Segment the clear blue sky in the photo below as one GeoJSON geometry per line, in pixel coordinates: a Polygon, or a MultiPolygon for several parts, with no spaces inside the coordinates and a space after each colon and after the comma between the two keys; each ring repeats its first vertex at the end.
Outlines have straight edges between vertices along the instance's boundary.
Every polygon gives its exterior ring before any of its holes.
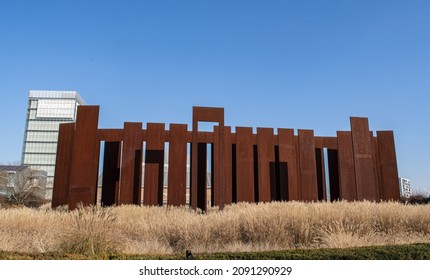
{"type": "Polygon", "coordinates": [[[412,179],[413,188],[430,191],[430,101],[430,0],[349,1],[263,0],[222,1],[218,0],[145,1],[15,0],[0,0],[0,163],[20,161],[24,129],[28,91],[34,89],[78,91],[89,104],[101,105],[100,126],[105,127],[121,127],[124,121],[190,123],[192,105],[226,107],[226,125],[315,129],[317,135],[334,136],[337,130],[349,130],[349,116],[369,116],[371,130],[394,130],[400,176],[412,179]]]}

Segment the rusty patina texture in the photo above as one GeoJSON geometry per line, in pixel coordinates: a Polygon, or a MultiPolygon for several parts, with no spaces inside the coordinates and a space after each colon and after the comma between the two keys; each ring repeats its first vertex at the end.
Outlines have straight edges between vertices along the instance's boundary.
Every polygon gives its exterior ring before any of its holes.
{"type": "Polygon", "coordinates": [[[78,106],[73,145],[71,160],[71,166],[69,184],[69,210],[75,209],[79,205],[87,206],[96,204],[98,172],[99,150],[97,150],[99,143],[97,136],[98,130],[98,126],[99,106],[78,106]]]}
{"type": "Polygon", "coordinates": [[[141,133],[142,129],[142,123],[138,122],[137,123],[127,122],[124,125],[124,135],[122,157],[122,164],[120,185],[119,198],[119,204],[136,204],[140,205],[141,197],[141,177],[142,141],[142,137],[141,133]]]}
{"type": "Polygon", "coordinates": [[[71,210],[80,204],[84,206],[96,204],[100,143],[104,141],[102,194],[100,201],[103,206],[130,204],[160,206],[166,201],[168,205],[178,206],[187,204],[187,187],[190,187],[189,207],[206,211],[209,204],[223,209],[226,204],[238,202],[301,201],[327,201],[328,186],[331,200],[369,200],[374,201],[399,199],[398,174],[393,131],[377,131],[376,136],[370,131],[367,118],[351,117],[351,131],[338,131],[335,137],[314,136],[313,130],[299,130],[296,136],[293,129],[278,129],[276,135],[273,128],[257,128],[256,134],[251,127],[236,127],[234,134],[230,126],[224,126],[224,108],[193,107],[193,118],[192,131],[188,131],[186,124],[172,124],[167,132],[164,124],[148,123],[146,129],[142,129],[142,123],[124,123],[124,129],[98,129],[98,118],[99,108],[95,106],[79,106],[76,124],[64,124],[60,126],[52,207],[68,204],[71,210]],[[191,144],[191,186],[187,186],[187,170],[188,144],[191,144]],[[197,130],[199,122],[212,122],[216,124],[213,132],[197,130]],[[164,178],[164,153],[168,151],[168,178],[164,178]],[[163,197],[164,179],[168,179],[167,197],[163,197]],[[144,167],[144,187],[142,192],[142,179],[144,167]],[[143,158],[143,147],[145,147],[145,158],[143,158]],[[208,193],[211,198],[208,202],[208,193]]]}
{"type": "Polygon", "coordinates": [[[369,127],[367,118],[351,117],[351,126],[353,146],[356,179],[357,195],[357,200],[368,200],[373,201],[377,200],[377,193],[376,189],[374,163],[369,127]]]}
{"type": "Polygon", "coordinates": [[[57,146],[55,177],[53,186],[52,207],[55,208],[64,205],[68,205],[69,188],[70,170],[71,166],[70,165],[72,156],[72,152],[74,136],[75,123],[65,123],[64,124],[60,124],[58,141],[57,146]]]}
{"type": "Polygon", "coordinates": [[[380,169],[382,188],[382,200],[397,200],[400,196],[400,191],[398,187],[398,173],[396,155],[393,131],[378,131],[377,134],[379,153],[380,165],[380,169]]]}
{"type": "Polygon", "coordinates": [[[168,205],[176,206],[185,205],[186,203],[186,183],[187,161],[187,143],[186,139],[187,133],[187,125],[179,124],[171,124],[170,127],[169,157],[168,184],[168,205]]]}

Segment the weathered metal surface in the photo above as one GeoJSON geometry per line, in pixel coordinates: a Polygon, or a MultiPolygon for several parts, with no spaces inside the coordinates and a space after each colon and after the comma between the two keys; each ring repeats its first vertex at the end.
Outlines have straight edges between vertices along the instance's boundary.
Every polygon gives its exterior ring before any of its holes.
{"type": "Polygon", "coordinates": [[[187,161],[187,143],[186,139],[187,131],[187,125],[183,124],[170,124],[170,136],[172,140],[169,144],[169,159],[168,182],[168,205],[176,206],[185,205],[186,201],[186,183],[187,161]]]}
{"type": "Polygon", "coordinates": [[[165,125],[158,123],[148,123],[146,131],[146,141],[145,162],[144,185],[144,205],[155,206],[159,206],[163,205],[163,185],[164,163],[164,148],[165,144],[164,139],[165,125]]]}
{"type": "Polygon", "coordinates": [[[111,206],[116,204],[119,194],[119,177],[120,173],[121,143],[119,142],[105,142],[104,150],[103,165],[102,189],[101,198],[101,202],[102,206],[111,206]]]}
{"type": "Polygon", "coordinates": [[[99,129],[98,132],[98,139],[99,141],[114,142],[120,142],[123,140],[124,134],[124,130],[122,129],[99,129]]]}
{"type": "Polygon", "coordinates": [[[75,123],[65,123],[60,125],[59,132],[59,136],[57,145],[57,149],[55,171],[55,179],[53,184],[52,207],[55,208],[62,205],[68,205],[69,185],[70,172],[73,144],[75,123]]]}
{"type": "Polygon", "coordinates": [[[400,200],[400,192],[398,184],[398,173],[396,155],[394,137],[393,131],[378,131],[377,135],[379,154],[382,188],[382,199],[387,200],[400,200]]]}
{"type": "Polygon", "coordinates": [[[337,138],[335,137],[326,137],[316,136],[314,137],[315,141],[315,146],[316,148],[320,148],[337,149],[337,138]]]}
{"type": "Polygon", "coordinates": [[[122,159],[122,166],[119,196],[119,204],[134,204],[141,205],[141,183],[142,139],[141,135],[142,127],[142,123],[125,122],[124,125],[124,133],[122,159]]]}
{"type": "Polygon", "coordinates": [[[318,201],[318,190],[317,179],[316,160],[315,155],[314,134],[313,130],[303,130],[299,129],[298,132],[299,156],[299,162],[301,193],[301,199],[307,202],[314,201],[318,201]]]}
{"type": "Polygon", "coordinates": [[[258,166],[258,202],[269,202],[276,197],[276,180],[275,169],[270,169],[270,163],[275,163],[274,133],[272,128],[257,128],[258,166]]]}
{"type": "Polygon", "coordinates": [[[301,194],[299,186],[299,177],[297,161],[298,155],[296,148],[294,133],[294,129],[278,129],[279,163],[279,180],[281,195],[282,200],[288,200],[292,201],[301,199],[301,194]]]}
{"type": "Polygon", "coordinates": [[[102,205],[129,204],[142,204],[142,142],[146,140],[144,205],[163,205],[164,143],[169,141],[169,159],[167,203],[174,206],[185,205],[186,201],[187,144],[191,142],[191,178],[190,207],[207,210],[208,177],[208,147],[210,147],[211,195],[211,205],[219,205],[220,209],[231,202],[265,202],[273,200],[293,200],[314,201],[327,199],[326,173],[330,178],[330,200],[380,200],[399,199],[397,180],[398,175],[393,132],[379,132],[375,138],[369,130],[367,118],[351,118],[351,132],[338,132],[336,137],[313,136],[313,130],[299,130],[296,137],[292,129],[278,129],[278,135],[274,135],[272,128],[258,128],[254,135],[251,128],[238,127],[233,134],[230,127],[224,127],[224,110],[220,108],[193,107],[193,131],[187,131],[187,125],[171,125],[170,131],[164,131],[164,124],[148,124],[147,129],[142,129],[142,123],[124,123],[124,129],[97,129],[98,117],[98,106],[79,106],[77,123],[62,125],[59,134],[57,165],[52,204],[53,208],[68,202],[70,209],[74,209],[78,203],[89,205],[96,203],[100,142],[105,141],[103,168],[102,205]],[[215,122],[214,132],[198,132],[198,122],[215,122]],[[324,152],[327,148],[327,167],[324,152]]]}
{"type": "Polygon", "coordinates": [[[340,197],[345,200],[352,201],[357,200],[357,194],[356,181],[355,168],[353,148],[352,140],[352,136],[351,132],[347,131],[337,131],[338,143],[338,157],[339,171],[340,197]]]}
{"type": "Polygon", "coordinates": [[[96,203],[98,172],[99,151],[96,150],[99,145],[97,138],[98,128],[99,106],[79,106],[77,112],[77,117],[76,121],[72,156],[71,160],[69,205],[69,209],[73,211],[80,203],[84,206],[95,205],[96,203]]]}
{"type": "Polygon", "coordinates": [[[235,144],[236,156],[235,158],[236,164],[235,168],[236,172],[236,196],[237,202],[254,202],[255,198],[255,193],[254,186],[255,188],[254,175],[254,148],[253,141],[252,128],[244,127],[236,127],[236,146],[235,144]]]}
{"type": "Polygon", "coordinates": [[[372,145],[370,137],[370,133],[368,123],[368,119],[366,118],[351,117],[351,127],[353,143],[355,169],[357,188],[357,200],[368,200],[373,201],[377,200],[376,189],[374,166],[372,151],[372,145]]]}

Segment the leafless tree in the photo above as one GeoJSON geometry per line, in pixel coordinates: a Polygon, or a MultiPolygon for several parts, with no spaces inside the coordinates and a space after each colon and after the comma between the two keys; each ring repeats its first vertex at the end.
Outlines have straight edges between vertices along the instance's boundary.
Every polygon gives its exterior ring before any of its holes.
{"type": "Polygon", "coordinates": [[[2,190],[3,195],[8,196],[8,203],[29,206],[39,206],[45,201],[46,181],[46,177],[40,175],[39,171],[28,168],[19,172],[8,172],[2,171],[0,174],[0,186],[2,190]]]}

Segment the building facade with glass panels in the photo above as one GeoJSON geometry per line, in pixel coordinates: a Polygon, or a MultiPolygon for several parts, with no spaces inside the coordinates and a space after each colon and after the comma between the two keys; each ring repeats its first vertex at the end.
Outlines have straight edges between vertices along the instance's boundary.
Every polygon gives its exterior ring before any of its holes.
{"type": "Polygon", "coordinates": [[[23,165],[27,165],[37,170],[42,170],[47,172],[47,196],[51,196],[52,185],[55,171],[56,154],[59,128],[60,123],[74,122],[76,120],[77,106],[86,104],[77,91],[48,91],[30,90],[29,97],[23,148],[21,161],[23,165]]]}

